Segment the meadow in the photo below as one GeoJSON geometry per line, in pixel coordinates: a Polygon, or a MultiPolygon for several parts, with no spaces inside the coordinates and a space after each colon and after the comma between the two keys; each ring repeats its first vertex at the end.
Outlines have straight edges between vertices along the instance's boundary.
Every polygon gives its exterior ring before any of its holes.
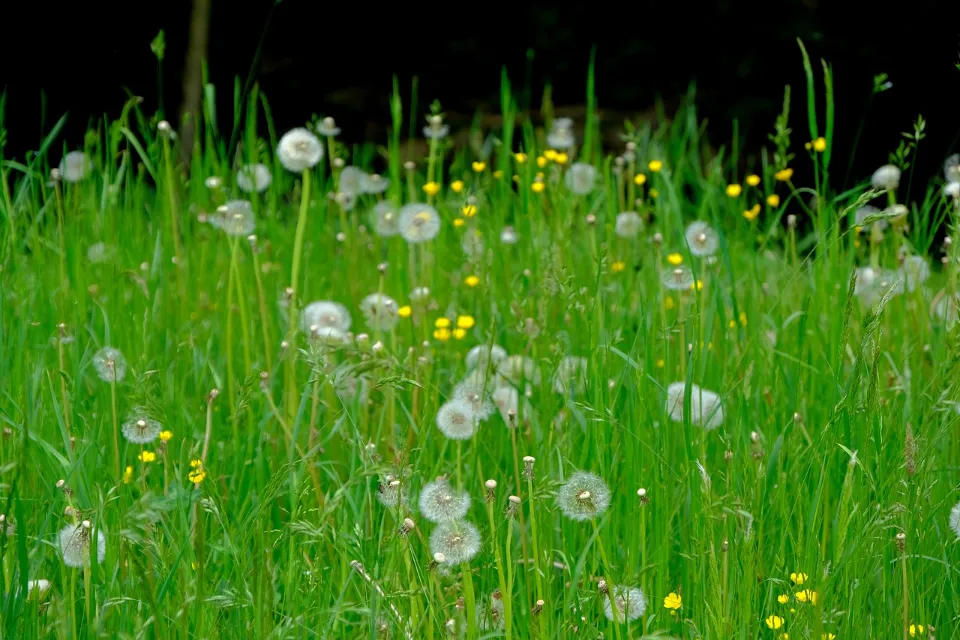
{"type": "Polygon", "coordinates": [[[622,122],[622,144],[603,148],[593,75],[586,78],[586,121],[556,117],[547,92],[538,118],[523,117],[504,73],[500,129],[473,131],[475,143],[455,148],[440,104],[426,105],[393,83],[389,139],[344,145],[333,114],[314,115],[292,131],[275,131],[268,97],[235,87],[232,122],[217,122],[217,90],[209,85],[188,155],[177,129],[132,97],[118,118],[93,122],[84,140],[64,140],[59,120],[26,158],[0,158],[0,548],[3,638],[730,638],[745,639],[950,638],[960,629],[960,533],[958,371],[958,157],[945,158],[944,175],[922,185],[909,167],[925,133],[922,119],[849,191],[834,188],[833,103],[831,70],[800,49],[808,86],[788,88],[766,147],[747,149],[704,128],[692,99],[656,124],[622,122]],[[414,141],[426,139],[427,157],[408,156],[414,141]]]}

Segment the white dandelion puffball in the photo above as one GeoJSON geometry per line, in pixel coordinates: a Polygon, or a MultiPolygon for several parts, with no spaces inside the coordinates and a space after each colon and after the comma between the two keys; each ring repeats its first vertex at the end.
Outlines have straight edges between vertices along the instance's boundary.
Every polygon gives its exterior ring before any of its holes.
{"type": "Polygon", "coordinates": [[[302,324],[304,332],[309,334],[318,329],[331,328],[343,333],[349,330],[351,323],[351,315],[345,306],[336,302],[325,300],[313,302],[306,306],[302,313],[302,324]]]}
{"type": "Polygon", "coordinates": [[[401,208],[399,212],[398,226],[401,236],[409,243],[413,244],[430,241],[438,235],[441,224],[441,220],[437,211],[431,206],[424,203],[409,203],[401,208]]]}
{"type": "Polygon", "coordinates": [[[64,181],[72,183],[81,181],[87,177],[92,170],[93,166],[90,157],[85,153],[81,151],[73,151],[66,154],[62,160],[59,166],[61,177],[64,181]]]}
{"type": "Polygon", "coordinates": [[[399,217],[398,208],[394,203],[386,200],[382,200],[375,205],[371,211],[371,222],[375,233],[382,237],[390,237],[398,235],[399,231],[398,222],[399,217]]]}
{"type": "Polygon", "coordinates": [[[473,412],[477,421],[486,421],[495,409],[487,394],[487,386],[481,382],[467,381],[469,382],[462,382],[454,388],[453,399],[465,402],[473,412]]]}
{"type": "Polygon", "coordinates": [[[435,481],[427,483],[422,489],[418,501],[419,509],[422,516],[431,522],[438,523],[459,520],[465,517],[471,505],[471,499],[469,493],[455,489],[446,478],[440,478],[435,481]]]}
{"type": "Polygon", "coordinates": [[[437,139],[439,140],[445,138],[449,133],[450,128],[447,124],[442,124],[442,121],[437,121],[427,125],[423,129],[424,136],[428,139],[437,139]]]}
{"type": "MultiPolygon", "coordinates": [[[[711,430],[720,426],[723,421],[723,413],[721,401],[719,395],[713,392],[702,388],[695,384],[690,385],[690,419],[692,423],[700,426],[706,430],[711,430]]],[[[667,389],[666,411],[671,420],[678,422],[684,422],[684,405],[685,381],[671,383],[667,389]]]]}
{"type": "Polygon", "coordinates": [[[592,165],[585,163],[579,162],[571,165],[566,174],[565,181],[567,188],[576,195],[585,195],[590,193],[594,188],[597,177],[597,171],[592,165]]]}
{"type": "Polygon", "coordinates": [[[324,149],[322,144],[316,136],[304,127],[291,129],[281,137],[277,149],[277,156],[283,166],[289,171],[299,173],[314,167],[324,157],[324,149]]]}
{"type": "Polygon", "coordinates": [[[315,345],[324,345],[335,348],[346,346],[349,342],[349,337],[346,332],[340,330],[334,327],[323,327],[316,325],[311,325],[307,332],[309,340],[315,345]]]}
{"type": "Polygon", "coordinates": [[[430,547],[432,554],[443,554],[445,564],[454,565],[469,562],[479,550],[481,545],[481,539],[478,529],[471,523],[464,521],[451,521],[439,524],[432,532],[430,538],[430,547]]]}
{"type": "Polygon", "coordinates": [[[362,402],[367,398],[367,379],[362,376],[359,377],[349,373],[341,376],[337,376],[334,385],[338,398],[346,403],[358,398],[362,402]]]}
{"type": "Polygon", "coordinates": [[[365,172],[356,166],[350,165],[342,169],[339,176],[339,192],[353,196],[362,193],[364,181],[368,176],[365,172]]]}
{"type": "MultiPolygon", "coordinates": [[[[859,208],[855,213],[855,222],[856,226],[863,226],[866,219],[870,216],[880,213],[880,211],[877,207],[870,205],[866,205],[859,208]]],[[[872,222],[872,227],[878,230],[883,230],[887,228],[889,222],[885,219],[879,219],[872,222]]]]}
{"type": "Polygon", "coordinates": [[[615,620],[613,606],[615,602],[617,610],[616,620],[621,623],[638,619],[645,612],[647,605],[647,598],[641,589],[622,585],[615,585],[612,592],[612,603],[610,597],[604,599],[605,616],[610,620],[615,620]]]}
{"type": "Polygon", "coordinates": [[[905,289],[905,275],[898,270],[880,269],[873,269],[869,267],[857,268],[857,273],[854,292],[864,305],[872,307],[876,305],[889,293],[892,298],[901,295],[905,289]]]}
{"type": "Polygon", "coordinates": [[[210,223],[214,226],[221,229],[230,237],[247,237],[256,229],[255,216],[251,202],[244,200],[232,200],[218,207],[215,215],[210,218],[210,223]]]}
{"type": "Polygon", "coordinates": [[[508,385],[502,385],[497,387],[492,394],[492,399],[504,422],[508,425],[510,424],[510,412],[512,411],[515,417],[519,417],[519,393],[517,389],[508,385]]]}
{"type": "Polygon", "coordinates": [[[470,229],[464,233],[461,243],[461,247],[465,255],[469,258],[476,259],[482,256],[485,247],[482,232],[477,229],[470,229]]]}
{"type": "Polygon", "coordinates": [[[573,131],[573,121],[569,118],[556,118],[553,122],[550,133],[547,136],[547,143],[550,148],[563,150],[568,149],[574,146],[576,140],[573,131]]]}
{"type": "Polygon", "coordinates": [[[958,503],[951,509],[949,523],[950,527],[954,532],[960,540],[960,503],[958,503]]]}
{"type": "Polygon", "coordinates": [[[884,191],[897,189],[898,188],[901,175],[901,171],[897,166],[890,164],[882,166],[875,171],[871,178],[871,183],[873,188],[884,191]]]}
{"type": "Polygon", "coordinates": [[[337,126],[334,118],[328,116],[323,119],[317,127],[317,131],[321,135],[329,137],[336,137],[341,133],[341,129],[337,126]]]}
{"type": "MultiPolygon", "coordinates": [[[[61,529],[58,538],[59,549],[64,563],[67,567],[82,568],[90,563],[91,558],[90,549],[93,530],[88,520],[78,524],[70,524],[61,529]]],[[[106,540],[104,529],[99,529],[96,533],[96,561],[99,565],[105,560],[106,540]]]]}
{"type": "Polygon", "coordinates": [[[718,236],[715,230],[705,222],[701,221],[697,221],[690,224],[685,231],[685,238],[692,254],[701,257],[713,255],[717,251],[719,244],[718,236]]]}
{"type": "Polygon", "coordinates": [[[496,366],[509,355],[504,348],[495,344],[489,346],[484,344],[473,347],[468,352],[465,358],[465,362],[467,369],[486,368],[491,363],[496,366]]]}
{"type": "Polygon", "coordinates": [[[236,177],[237,186],[244,192],[263,192],[269,187],[272,182],[272,174],[269,168],[265,165],[261,163],[243,165],[237,172],[236,177]]]}
{"type": "Polygon", "coordinates": [[[502,630],[505,626],[505,609],[502,597],[493,596],[488,601],[485,606],[480,606],[476,608],[476,613],[478,628],[484,631],[493,631],[502,630]]]}
{"type": "Polygon", "coordinates": [[[162,425],[156,420],[150,418],[141,411],[137,411],[134,415],[123,424],[121,430],[125,438],[130,442],[136,444],[146,444],[151,442],[157,438],[162,429],[162,425]]]}
{"type": "Polygon", "coordinates": [[[377,498],[380,503],[386,507],[390,508],[394,508],[405,502],[406,494],[402,491],[401,482],[392,475],[387,475],[381,481],[378,488],[377,498]]]}
{"type": "Polygon", "coordinates": [[[477,428],[478,419],[470,404],[464,400],[454,399],[443,404],[437,414],[436,421],[438,428],[445,437],[454,440],[466,440],[472,438],[477,428]]]}
{"type": "Polygon", "coordinates": [[[953,154],[944,161],[944,174],[945,180],[949,183],[960,183],[960,154],[953,154]]]}
{"type": "Polygon", "coordinates": [[[609,507],[611,495],[608,487],[602,478],[592,473],[583,471],[577,471],[568,478],[565,484],[560,487],[557,497],[557,505],[565,516],[576,521],[586,521],[600,515],[609,507]]]}
{"type": "Polygon", "coordinates": [[[528,357],[520,355],[513,355],[505,358],[499,363],[497,370],[498,374],[515,386],[520,386],[522,382],[529,382],[535,386],[539,386],[541,382],[541,374],[535,361],[528,357]]]}
{"type": "Polygon", "coordinates": [[[37,579],[35,580],[28,580],[27,585],[27,589],[28,597],[31,597],[35,595],[39,598],[42,598],[50,588],[52,583],[48,580],[44,579],[37,579]]]}
{"type": "Polygon", "coordinates": [[[667,289],[678,291],[688,290],[692,288],[694,284],[694,279],[692,271],[688,268],[678,266],[671,269],[665,269],[662,274],[662,282],[667,289]]]}
{"type": "Polygon", "coordinates": [[[500,235],[501,243],[508,245],[513,245],[517,243],[518,239],[518,235],[513,226],[505,226],[502,230],[500,235]]]}
{"type": "Polygon", "coordinates": [[[559,363],[553,378],[553,388],[555,392],[562,394],[572,392],[576,394],[582,393],[586,384],[587,358],[572,356],[566,356],[559,363]]]}
{"type": "Polygon", "coordinates": [[[955,200],[960,199],[960,182],[948,182],[944,187],[943,191],[945,196],[951,198],[955,200]]]}
{"type": "Polygon", "coordinates": [[[399,307],[394,299],[386,295],[379,293],[372,293],[364,298],[360,305],[360,309],[364,316],[367,326],[373,329],[378,329],[382,331],[391,331],[396,325],[399,319],[398,310],[399,307]]]}
{"type": "Polygon", "coordinates": [[[636,237],[643,227],[643,222],[641,217],[637,212],[631,211],[626,211],[618,214],[616,218],[615,229],[615,234],[623,238],[631,239],[636,237]]]}
{"type": "Polygon", "coordinates": [[[127,368],[127,364],[124,355],[120,350],[110,346],[106,346],[99,350],[93,357],[93,364],[99,378],[105,382],[119,382],[123,380],[126,374],[127,368]]]}
{"type": "Polygon", "coordinates": [[[388,188],[390,183],[389,179],[384,178],[378,174],[364,174],[364,175],[361,181],[361,192],[367,194],[377,194],[384,193],[388,188]]]}
{"type": "Polygon", "coordinates": [[[913,292],[917,286],[923,283],[929,278],[931,271],[928,261],[923,256],[915,255],[906,257],[901,269],[903,273],[907,291],[913,292]]]}

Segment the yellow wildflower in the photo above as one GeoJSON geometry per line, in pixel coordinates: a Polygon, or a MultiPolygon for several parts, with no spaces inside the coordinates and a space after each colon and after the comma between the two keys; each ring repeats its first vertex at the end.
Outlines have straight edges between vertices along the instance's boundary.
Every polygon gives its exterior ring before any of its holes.
{"type": "Polygon", "coordinates": [[[812,604],[816,604],[818,600],[818,592],[807,589],[795,593],[795,596],[798,601],[802,603],[810,602],[812,604]]]}
{"type": "Polygon", "coordinates": [[[790,598],[789,594],[780,594],[777,598],[779,603],[782,604],[786,604],[788,603],[790,598]]]}
{"type": "Polygon", "coordinates": [[[790,180],[793,174],[793,168],[785,168],[773,174],[776,180],[785,182],[790,180]]]}
{"type": "Polygon", "coordinates": [[[808,575],[804,573],[800,572],[790,573],[790,578],[793,583],[797,585],[801,585],[805,583],[808,579],[808,575]]]}
{"type": "Polygon", "coordinates": [[[453,223],[455,228],[459,228],[463,226],[464,226],[465,222],[463,218],[457,218],[454,219],[453,223]]]}
{"type": "Polygon", "coordinates": [[[702,290],[703,286],[703,281],[698,279],[695,283],[691,285],[691,290],[695,290],[699,291],[702,290]]]}
{"type": "Polygon", "coordinates": [[[568,160],[568,155],[564,152],[558,152],[555,157],[555,162],[559,164],[565,164],[568,160]]]}
{"type": "Polygon", "coordinates": [[[398,308],[397,312],[399,317],[404,318],[409,318],[412,314],[412,309],[410,305],[405,305],[398,308]]]}
{"type": "Polygon", "coordinates": [[[194,459],[189,462],[191,469],[188,475],[188,479],[195,484],[200,484],[205,479],[206,475],[202,460],[198,459],[194,459]]]}
{"type": "Polygon", "coordinates": [[[760,184],[761,179],[759,175],[752,174],[747,176],[745,180],[748,185],[754,187],[760,184]]]}
{"type": "Polygon", "coordinates": [[[519,164],[523,164],[525,163],[527,159],[527,155],[523,152],[519,152],[514,154],[515,161],[519,164]]]}
{"type": "Polygon", "coordinates": [[[133,466],[126,466],[123,475],[122,480],[124,484],[128,484],[131,482],[133,475],[133,466]]]}
{"type": "Polygon", "coordinates": [[[770,194],[766,199],[767,205],[771,207],[778,207],[780,203],[780,199],[779,195],[775,194],[770,194]]]}
{"type": "Polygon", "coordinates": [[[911,637],[915,637],[919,634],[924,634],[924,629],[923,625],[919,625],[911,624],[909,627],[909,632],[911,637]]]}
{"type": "Polygon", "coordinates": [[[546,157],[541,155],[542,156],[538,156],[536,160],[538,167],[543,168],[545,167],[548,162],[548,161],[546,157]]]}
{"type": "Polygon", "coordinates": [[[430,181],[423,185],[423,191],[429,196],[435,195],[439,192],[440,188],[439,184],[434,181],[430,181]]]}
{"type": "Polygon", "coordinates": [[[670,296],[666,296],[664,300],[664,307],[665,309],[670,310],[674,308],[675,307],[675,303],[672,297],[670,296]]]}
{"type": "Polygon", "coordinates": [[[774,630],[779,629],[783,626],[784,622],[784,618],[776,615],[771,615],[765,619],[765,623],[769,628],[774,630]]]}
{"type": "Polygon", "coordinates": [[[151,451],[143,451],[138,455],[138,459],[142,462],[147,463],[154,462],[156,459],[156,453],[151,451]]]}
{"type": "Polygon", "coordinates": [[[433,337],[440,342],[444,342],[450,339],[451,335],[450,329],[446,328],[437,328],[433,333],[433,337]]]}
{"type": "Polygon", "coordinates": [[[648,163],[648,168],[650,171],[655,173],[661,171],[663,165],[661,160],[653,160],[648,163]]]}
{"type": "Polygon", "coordinates": [[[681,608],[682,604],[682,597],[678,594],[674,592],[670,592],[664,599],[664,607],[671,610],[677,610],[681,608]]]}
{"type": "Polygon", "coordinates": [[[498,179],[502,178],[503,174],[503,170],[495,170],[492,174],[492,175],[494,179],[498,179]]]}
{"type": "Polygon", "coordinates": [[[474,161],[472,164],[472,168],[474,172],[479,173],[484,171],[486,167],[486,163],[481,161],[474,161]]]}
{"type": "Polygon", "coordinates": [[[682,254],[674,252],[668,255],[667,259],[670,264],[676,266],[682,264],[683,258],[682,254]]]}
{"type": "Polygon", "coordinates": [[[466,204],[462,209],[462,213],[465,218],[469,218],[475,216],[477,212],[477,206],[474,204],[466,204]]]}
{"type": "Polygon", "coordinates": [[[435,328],[448,328],[451,326],[451,322],[449,318],[443,317],[438,317],[435,322],[435,328]]]}
{"type": "Polygon", "coordinates": [[[739,321],[741,325],[746,326],[747,324],[747,316],[745,312],[740,312],[739,315],[739,321]]]}
{"type": "Polygon", "coordinates": [[[462,192],[464,185],[463,181],[459,180],[455,180],[450,185],[451,189],[456,193],[462,192]]]}
{"type": "Polygon", "coordinates": [[[637,186],[641,186],[645,183],[647,179],[646,175],[642,173],[638,173],[634,178],[634,182],[637,186]]]}
{"type": "Polygon", "coordinates": [[[761,208],[759,204],[756,204],[749,209],[743,211],[743,216],[746,220],[751,221],[755,219],[759,215],[761,208]]]}
{"type": "Polygon", "coordinates": [[[545,188],[544,182],[540,181],[535,181],[531,186],[532,191],[536,193],[542,193],[545,188]]]}
{"type": "Polygon", "coordinates": [[[659,191],[655,188],[650,188],[649,193],[650,197],[656,199],[659,195],[659,191]]]}
{"type": "Polygon", "coordinates": [[[614,273],[618,273],[624,271],[626,264],[622,261],[616,261],[611,264],[611,271],[614,273]]]}
{"type": "Polygon", "coordinates": [[[173,432],[169,430],[164,430],[160,432],[159,437],[162,442],[167,442],[173,438],[173,432]]]}
{"type": "Polygon", "coordinates": [[[823,633],[821,636],[821,640],[836,640],[837,636],[835,634],[831,633],[823,633]]]}
{"type": "Polygon", "coordinates": [[[478,285],[480,281],[479,277],[475,275],[470,275],[465,278],[464,283],[469,287],[474,287],[478,285]]]}
{"type": "Polygon", "coordinates": [[[737,184],[729,184],[726,188],[726,195],[732,198],[737,197],[741,194],[742,190],[741,185],[737,184]]]}
{"type": "Polygon", "coordinates": [[[452,332],[453,337],[458,340],[462,340],[466,336],[467,332],[465,329],[459,328],[455,328],[452,332]]]}
{"type": "Polygon", "coordinates": [[[457,318],[456,324],[458,328],[465,329],[469,329],[475,326],[475,320],[472,316],[468,315],[462,315],[457,318]]]}
{"type": "Polygon", "coordinates": [[[655,364],[657,368],[662,368],[666,365],[664,359],[658,359],[655,364]]]}
{"type": "Polygon", "coordinates": [[[728,323],[728,327],[731,329],[735,329],[737,325],[735,320],[731,319],[728,323]]]}
{"type": "Polygon", "coordinates": [[[826,147],[826,141],[824,137],[819,137],[812,142],[813,149],[817,152],[821,152],[825,151],[826,147]]]}
{"type": "Polygon", "coordinates": [[[548,161],[552,161],[556,159],[557,155],[557,151],[552,149],[548,149],[542,154],[548,161]]]}

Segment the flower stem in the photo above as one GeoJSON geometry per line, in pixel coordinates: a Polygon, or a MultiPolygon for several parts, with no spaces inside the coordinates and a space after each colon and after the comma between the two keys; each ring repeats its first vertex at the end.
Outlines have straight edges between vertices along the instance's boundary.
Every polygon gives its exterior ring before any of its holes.
{"type": "MultiPolygon", "coordinates": [[[[297,304],[300,269],[310,196],[310,179],[311,175],[309,169],[305,169],[302,175],[301,198],[295,235],[290,284],[291,292],[288,310],[288,323],[287,340],[292,343],[295,333],[298,316],[297,304]]],[[[285,407],[288,418],[292,420],[295,416],[297,405],[297,396],[294,376],[295,372],[295,352],[291,343],[286,352],[285,384],[286,398],[285,407]]]]}

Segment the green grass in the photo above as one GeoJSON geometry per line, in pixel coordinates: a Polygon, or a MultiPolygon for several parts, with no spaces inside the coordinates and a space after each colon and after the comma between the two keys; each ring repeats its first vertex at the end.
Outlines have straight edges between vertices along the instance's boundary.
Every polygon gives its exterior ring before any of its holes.
{"type": "Polygon", "coordinates": [[[956,207],[933,182],[909,206],[908,226],[895,219],[881,235],[853,228],[854,211],[871,200],[883,211],[899,194],[872,191],[868,175],[845,194],[831,188],[833,109],[829,66],[816,76],[805,52],[809,114],[810,140],[824,136],[823,150],[790,139],[789,92],[769,150],[710,145],[692,103],[655,128],[641,122],[623,125],[636,155],[614,162],[625,149],[601,149],[592,72],[588,84],[589,117],[565,163],[544,159],[548,129],[523,118],[503,76],[504,129],[489,158],[438,140],[428,160],[407,171],[407,128],[419,135],[424,119],[394,83],[390,140],[353,149],[325,139],[326,157],[311,171],[290,174],[277,162],[269,104],[259,93],[235,94],[236,122],[213,125],[212,86],[187,167],[180,162],[183,141],[158,134],[158,120],[130,101],[118,121],[97,123],[83,141],[93,170],[80,182],[49,181],[50,170],[69,146],[55,126],[28,160],[4,160],[0,223],[0,510],[16,528],[1,539],[3,637],[346,637],[443,638],[453,629],[469,637],[700,638],[899,638],[915,623],[944,639],[958,631],[957,536],[949,526],[960,470],[960,415],[955,411],[958,335],[935,306],[956,292],[956,207]],[[467,373],[467,350],[492,343],[531,359],[514,430],[496,410],[468,441],[447,440],[435,424],[437,412],[467,373]],[[416,507],[420,489],[441,474],[473,497],[468,515],[483,539],[479,553],[461,566],[434,565],[429,539],[434,527],[416,507]],[[438,237],[422,245],[374,235],[368,212],[382,196],[403,204],[412,198],[434,203],[443,222],[438,237]],[[351,311],[353,339],[341,348],[321,347],[301,331],[297,312],[313,300],[335,300],[351,311]],[[610,486],[610,507],[588,522],[563,517],[555,496],[576,470],[595,472],[610,486]],[[899,268],[899,252],[925,256],[937,266],[925,283],[885,296],[901,274],[853,293],[855,267],[899,268]],[[106,558],[77,569],[64,566],[57,543],[59,529],[83,519],[105,533],[106,558]],[[385,196],[363,195],[349,212],[333,200],[342,170],[330,164],[330,153],[391,179],[385,196]],[[723,424],[704,431],[686,392],[680,423],[668,416],[666,388],[679,380],[720,394],[723,424]],[[249,199],[256,216],[255,243],[200,220],[238,197],[249,199]],[[601,583],[642,588],[649,604],[638,620],[606,619],[601,583]],[[377,291],[413,308],[392,330],[366,326],[359,303],[377,291]],[[116,433],[139,406],[173,434],[169,441],[137,446],[116,433]],[[266,163],[274,181],[264,193],[242,194],[233,178],[240,159],[266,163]],[[713,260],[692,254],[683,232],[694,219],[712,224],[720,244],[713,260]],[[117,383],[100,381],[94,355],[107,344],[124,352],[129,370],[117,383]],[[572,194],[564,177],[580,158],[589,158],[599,173],[590,194],[572,194]],[[582,384],[554,390],[554,370],[565,355],[587,359],[582,384]],[[701,285],[678,293],[660,283],[679,255],[701,285]],[[475,611],[487,611],[497,589],[508,614],[503,630],[477,628],[475,611]],[[640,212],[646,227],[632,240],[615,235],[616,214],[627,208],[640,212]],[[387,508],[376,497],[388,474],[399,479],[406,506],[387,508]],[[946,222],[954,238],[945,267],[934,232],[946,222]],[[52,583],[43,597],[25,598],[26,582],[42,578],[52,583]],[[810,166],[813,182],[800,184],[782,170],[810,166]],[[465,255],[462,238],[476,231],[485,249],[465,255]],[[437,327],[438,317],[468,325],[461,333],[437,327]],[[428,170],[441,187],[436,195],[423,195],[428,170]],[[500,242],[505,224],[519,235],[516,245],[500,242]],[[430,287],[428,300],[410,302],[414,287],[430,287]],[[87,249],[102,241],[109,248],[92,262],[87,249]],[[683,599],[678,611],[663,606],[671,593],[683,599]],[[364,393],[337,393],[359,378],[364,393]],[[796,599],[806,589],[816,592],[816,604],[796,599]]]}

